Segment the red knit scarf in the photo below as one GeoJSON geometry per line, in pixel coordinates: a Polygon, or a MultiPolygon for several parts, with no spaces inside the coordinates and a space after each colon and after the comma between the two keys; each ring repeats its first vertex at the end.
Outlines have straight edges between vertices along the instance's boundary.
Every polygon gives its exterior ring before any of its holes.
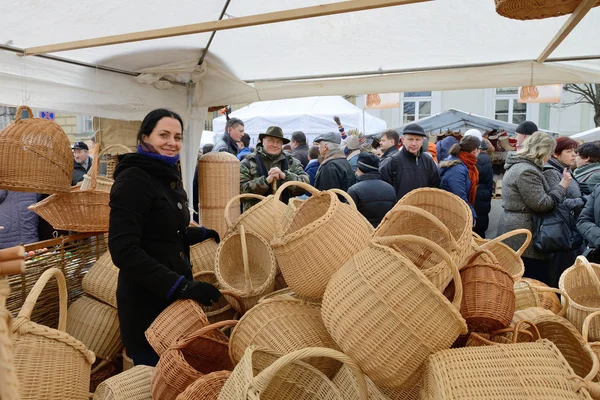
{"type": "Polygon", "coordinates": [[[468,170],[468,174],[471,184],[469,191],[468,199],[470,204],[474,205],[475,203],[476,196],[479,179],[479,173],[476,167],[477,156],[469,152],[461,151],[458,156],[463,163],[467,166],[468,170]]]}

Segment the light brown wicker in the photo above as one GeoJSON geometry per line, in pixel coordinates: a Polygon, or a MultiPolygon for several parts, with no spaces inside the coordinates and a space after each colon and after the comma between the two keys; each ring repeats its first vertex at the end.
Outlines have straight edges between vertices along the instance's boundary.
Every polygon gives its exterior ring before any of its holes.
{"type": "Polygon", "coordinates": [[[122,371],[126,371],[134,367],[134,363],[132,359],[128,354],[126,348],[123,348],[122,353],[122,371]]]}
{"type": "Polygon", "coordinates": [[[277,353],[259,349],[255,346],[251,346],[246,349],[244,356],[234,370],[222,389],[218,399],[223,400],[341,400],[345,399],[336,385],[320,371],[301,360],[312,359],[319,357],[329,357],[345,364],[352,370],[359,387],[359,400],[367,400],[368,396],[364,376],[360,369],[354,361],[344,354],[336,350],[325,348],[306,348],[278,357],[277,353]]]}
{"type": "Polygon", "coordinates": [[[15,275],[24,273],[25,267],[25,248],[23,245],[19,245],[0,250],[0,275],[15,275]]]}
{"type": "Polygon", "coordinates": [[[275,236],[275,218],[282,218],[287,206],[272,195],[266,197],[249,193],[244,193],[232,198],[227,204],[225,208],[225,219],[228,229],[228,233],[232,233],[238,229],[239,225],[243,225],[247,229],[259,235],[269,243],[275,236]],[[248,199],[249,198],[261,200],[259,202],[247,210],[242,214],[233,222],[229,219],[230,209],[233,204],[239,204],[239,200],[248,199]]]}
{"type": "MultiPolygon", "coordinates": [[[[224,211],[229,200],[240,194],[240,171],[239,161],[236,156],[225,152],[212,152],[202,156],[198,162],[199,212],[201,225],[217,231],[221,237],[227,236],[227,225],[224,218],[224,211]]],[[[235,202],[229,209],[229,220],[234,221],[239,217],[240,213],[239,203],[235,202]]]]}
{"type": "Polygon", "coordinates": [[[282,216],[281,217],[281,221],[282,231],[285,231],[291,222],[297,210],[306,200],[302,200],[298,198],[291,198],[288,202],[287,206],[286,206],[282,216]]]}
{"type": "MultiPolygon", "coordinates": [[[[230,291],[220,290],[223,295],[217,303],[207,307],[202,305],[202,308],[210,324],[214,324],[218,322],[236,319],[239,319],[240,314],[243,314],[246,310],[242,308],[244,303],[240,297],[230,291]],[[241,310],[242,313],[237,313],[236,308],[241,310]],[[235,303],[235,308],[230,305],[235,303]]],[[[219,286],[215,276],[214,284],[217,288],[219,286]]],[[[212,284],[212,281],[207,281],[212,284]]]]}
{"type": "MultiPolygon", "coordinates": [[[[101,161],[108,152],[111,151],[115,152],[117,148],[121,150],[120,154],[129,153],[133,152],[127,146],[121,145],[112,145],[103,149],[99,153],[95,153],[92,158],[92,166],[88,174],[84,174],[84,179],[80,187],[81,190],[89,190],[95,187],[96,190],[101,191],[109,192],[114,182],[113,177],[113,173],[104,177],[98,175],[101,161]]],[[[98,147],[93,150],[96,150],[98,147]]],[[[113,171],[114,173],[114,166],[113,171]]]]}
{"type": "MultiPolygon", "coordinates": [[[[589,327],[592,320],[600,315],[600,311],[597,311],[590,314],[585,318],[582,329],[582,335],[584,342],[586,342],[592,351],[595,353],[596,357],[600,357],[600,342],[589,342],[588,339],[589,327]]],[[[593,380],[597,382],[600,381],[600,372],[593,380]]]]}
{"type": "Polygon", "coordinates": [[[547,340],[541,340],[534,343],[520,343],[512,345],[500,345],[471,347],[441,351],[431,356],[428,361],[423,376],[423,383],[420,395],[422,400],[445,399],[527,400],[532,399],[544,400],[549,399],[591,399],[587,390],[580,385],[581,380],[573,379],[573,370],[553,343],[547,340]]]}
{"type": "MultiPolygon", "coordinates": [[[[574,265],[563,272],[559,280],[559,288],[564,291],[566,295],[562,296],[561,300],[564,306],[567,297],[570,301],[565,316],[577,329],[581,331],[585,318],[590,314],[596,311],[600,311],[600,280],[598,276],[600,272],[600,265],[596,264],[590,264],[584,256],[578,256],[574,265]]],[[[589,336],[591,341],[600,341],[600,320],[596,319],[589,327],[589,336]]]]}
{"type": "Polygon", "coordinates": [[[0,399],[5,400],[19,400],[19,389],[18,380],[14,366],[14,361],[12,337],[11,327],[12,317],[6,308],[6,300],[10,293],[10,287],[5,276],[0,275],[0,372],[0,399]]]}
{"type": "Polygon", "coordinates": [[[512,327],[500,329],[488,334],[489,333],[481,333],[471,332],[466,343],[466,347],[500,344],[511,344],[533,342],[542,338],[535,325],[528,321],[523,320],[518,322],[512,327]],[[521,327],[524,323],[535,331],[533,333],[521,327]]]}
{"type": "Polygon", "coordinates": [[[530,307],[539,307],[548,309],[559,316],[563,308],[557,295],[557,294],[564,295],[563,291],[559,289],[551,288],[539,281],[528,278],[522,278],[515,282],[513,287],[514,289],[516,301],[516,311],[530,307]]]}
{"type": "MultiPolygon", "coordinates": [[[[419,396],[420,386],[418,385],[409,389],[393,389],[378,387],[374,384],[372,380],[365,376],[367,386],[368,396],[369,400],[418,400],[419,396]]],[[[359,400],[358,384],[351,370],[346,365],[342,365],[339,371],[333,379],[333,383],[338,387],[342,395],[344,400],[359,400]]]]}
{"type": "Polygon", "coordinates": [[[67,325],[66,332],[84,344],[89,349],[95,353],[96,357],[106,360],[112,360],[123,346],[120,339],[119,323],[117,309],[86,296],[82,296],[70,305],[68,309],[67,325]]]}
{"type": "Polygon", "coordinates": [[[82,283],[82,287],[85,293],[117,309],[116,291],[118,280],[119,269],[112,263],[110,252],[106,251],[94,264],[83,278],[82,283]]]}
{"type": "Polygon", "coordinates": [[[192,266],[192,272],[194,276],[200,273],[209,271],[214,273],[215,269],[215,261],[217,253],[218,245],[214,239],[209,239],[190,247],[190,259],[192,266]]]}
{"type": "MultiPolygon", "coordinates": [[[[363,371],[379,386],[394,388],[411,388],[418,384],[424,363],[429,355],[439,350],[449,348],[459,335],[467,333],[467,325],[459,312],[463,293],[460,273],[446,253],[447,263],[451,266],[455,289],[455,295],[452,303],[431,283],[413,263],[400,252],[379,243],[383,238],[374,238],[368,247],[354,256],[331,278],[323,298],[322,315],[326,328],[341,349],[358,363],[363,371]]],[[[431,243],[431,249],[442,255],[446,252],[437,245],[431,243]]],[[[423,239],[416,236],[404,235],[411,239],[423,239]]]]}
{"type": "Polygon", "coordinates": [[[274,197],[279,198],[282,192],[289,187],[295,185],[311,193],[311,197],[298,208],[290,225],[283,232],[279,222],[276,223],[277,236],[271,243],[281,270],[288,285],[299,295],[316,299],[320,299],[331,276],[346,260],[366,246],[373,230],[371,224],[353,207],[340,201],[336,193],[329,191],[319,192],[310,185],[299,182],[287,182],[281,186],[274,197]]]}
{"type": "MultiPolygon", "coordinates": [[[[521,0],[495,0],[495,4],[497,13],[507,18],[522,20],[542,19],[560,16],[570,14],[574,12],[581,2],[580,0],[539,0],[535,1],[521,0]]],[[[600,5],[599,1],[594,7],[600,5]]]]}
{"type": "MultiPolygon", "coordinates": [[[[250,231],[247,231],[243,225],[238,225],[238,231],[231,234],[220,242],[215,263],[215,271],[219,287],[238,295],[242,300],[241,308],[248,310],[254,306],[262,296],[273,291],[276,272],[276,261],[275,256],[268,242],[260,236],[250,231]]],[[[231,304],[238,312],[243,313],[236,301],[231,304]]]]}
{"type": "Polygon", "coordinates": [[[73,158],[68,137],[61,127],[53,121],[38,118],[34,118],[32,110],[26,106],[19,106],[15,121],[0,132],[0,189],[24,192],[34,192],[48,194],[71,191],[72,174],[74,169],[73,158]]]}
{"type": "Polygon", "coordinates": [[[556,315],[549,310],[539,307],[530,307],[525,309],[516,311],[513,318],[511,325],[513,325],[521,321],[526,320],[530,320],[538,316],[543,315],[556,315]]]}
{"type": "Polygon", "coordinates": [[[132,368],[117,375],[111,377],[100,384],[94,393],[93,400],[152,400],[151,387],[152,374],[155,368],[148,366],[140,365],[132,368]]]}
{"type": "Polygon", "coordinates": [[[217,400],[222,388],[231,374],[231,371],[224,370],[215,372],[202,376],[186,388],[186,390],[177,396],[176,400],[217,400]]]}
{"type": "Polygon", "coordinates": [[[298,295],[290,288],[285,288],[275,291],[264,296],[257,302],[260,303],[265,301],[276,298],[280,298],[296,300],[300,300],[304,302],[307,302],[315,304],[320,305],[320,300],[315,300],[310,298],[306,298],[298,295]]]}
{"type": "Polygon", "coordinates": [[[518,280],[523,276],[524,270],[524,265],[521,256],[531,241],[532,236],[530,231],[526,229],[518,229],[506,233],[491,240],[482,242],[475,239],[475,243],[480,243],[480,248],[490,250],[494,255],[499,263],[506,271],[510,273],[514,281],[518,280]],[[522,234],[526,235],[526,239],[520,248],[516,252],[502,241],[522,234]]]}
{"type": "Polygon", "coordinates": [[[29,399],[36,400],[87,399],[89,392],[91,364],[96,360],[94,354],[85,347],[85,345],[65,332],[67,320],[67,288],[63,273],[58,269],[52,268],[45,271],[29,293],[25,302],[18,315],[13,321],[14,349],[14,362],[20,384],[20,395],[22,400],[29,399]],[[40,294],[51,277],[57,278],[60,303],[60,308],[58,329],[52,329],[35,323],[30,320],[31,313],[40,294]]]}
{"type": "MultiPolygon", "coordinates": [[[[325,347],[340,350],[327,331],[321,318],[321,309],[318,304],[310,303],[289,297],[277,297],[269,300],[264,300],[246,313],[240,320],[231,334],[229,351],[230,357],[235,364],[241,360],[246,349],[252,344],[282,354],[286,354],[307,347],[325,347]]],[[[326,357],[306,361],[332,379],[340,367],[339,362],[326,357]]]]}
{"type": "Polygon", "coordinates": [[[118,162],[118,155],[132,153],[133,151],[131,148],[123,144],[113,144],[105,147],[102,151],[99,156],[99,160],[100,164],[106,164],[106,173],[105,177],[111,180],[115,178],[113,178],[114,171],[118,162]]]}
{"type": "Polygon", "coordinates": [[[156,367],[152,382],[152,392],[153,398],[164,400],[173,400],[197,379],[204,375],[217,371],[233,369],[228,353],[228,338],[218,330],[224,327],[234,326],[238,321],[224,321],[204,327],[199,330],[180,338],[177,342],[161,355],[159,362],[156,367]]]}
{"type": "Polygon", "coordinates": [[[195,331],[209,325],[209,321],[203,311],[202,307],[194,300],[177,300],[160,313],[145,332],[146,339],[159,356],[161,355],[182,336],[195,331]]]}

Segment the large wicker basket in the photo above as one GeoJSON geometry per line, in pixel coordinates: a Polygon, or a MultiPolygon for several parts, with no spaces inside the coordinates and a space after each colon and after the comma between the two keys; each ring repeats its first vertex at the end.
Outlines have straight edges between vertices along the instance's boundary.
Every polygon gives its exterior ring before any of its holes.
{"type": "MultiPolygon", "coordinates": [[[[573,13],[580,4],[582,0],[538,0],[534,1],[528,0],[495,0],[495,4],[497,13],[507,18],[522,20],[542,19],[566,15],[573,13]]],[[[600,5],[599,1],[594,7],[600,5]]]]}
{"type": "Polygon", "coordinates": [[[88,398],[89,390],[91,365],[96,360],[94,354],[86,348],[84,344],[66,333],[67,313],[67,291],[66,282],[61,271],[55,267],[45,271],[33,287],[13,324],[14,344],[14,362],[20,384],[20,392],[21,400],[29,399],[34,400],[42,399],[47,400],[80,400],[88,398]],[[58,329],[52,329],[35,323],[30,320],[32,310],[40,294],[51,277],[55,277],[58,281],[59,299],[59,318],[58,329]]]}
{"type": "MultiPolygon", "coordinates": [[[[370,378],[366,377],[365,378],[367,386],[368,396],[369,400],[419,400],[420,385],[407,389],[393,389],[377,387],[370,378]]],[[[334,378],[333,383],[339,388],[344,400],[359,400],[359,389],[358,384],[350,368],[343,364],[339,371],[334,378]]]]}
{"type": "MultiPolygon", "coordinates": [[[[592,320],[600,315],[600,311],[589,314],[584,321],[582,329],[582,336],[585,343],[587,343],[591,350],[595,353],[596,357],[600,357],[600,342],[589,342],[588,339],[589,327],[592,320]]],[[[600,372],[594,379],[594,381],[600,381],[600,372]]]]}
{"type": "Polygon", "coordinates": [[[192,272],[194,276],[204,272],[214,272],[215,261],[218,249],[218,245],[214,239],[210,239],[199,243],[190,247],[190,261],[192,265],[192,272]]]}
{"type": "Polygon", "coordinates": [[[217,400],[220,393],[227,380],[231,376],[231,371],[224,370],[215,372],[202,376],[186,388],[186,390],[177,396],[176,400],[217,400]]]}
{"type": "Polygon", "coordinates": [[[0,371],[3,371],[0,374],[0,399],[15,400],[19,400],[19,392],[18,379],[14,367],[13,345],[11,327],[12,317],[9,311],[5,309],[6,304],[6,300],[10,293],[10,287],[5,276],[0,275],[0,371]]]}
{"type": "Polygon", "coordinates": [[[68,137],[60,126],[52,121],[33,117],[33,111],[28,106],[20,106],[17,111],[15,122],[0,131],[0,189],[24,192],[34,192],[48,194],[70,191],[74,167],[73,158],[68,137]]]}
{"type": "Polygon", "coordinates": [[[257,234],[270,243],[275,235],[275,218],[281,219],[286,209],[286,205],[271,195],[267,197],[249,193],[244,193],[234,197],[227,203],[224,214],[225,220],[227,224],[229,233],[234,232],[240,225],[244,225],[245,228],[257,234]],[[229,217],[230,209],[233,204],[239,204],[239,201],[248,198],[261,200],[242,214],[232,223],[229,217]]]}
{"type": "Polygon", "coordinates": [[[117,289],[119,269],[114,265],[109,251],[106,251],[89,270],[82,280],[82,287],[85,293],[117,309],[116,289],[117,289]]]}
{"type": "Polygon", "coordinates": [[[151,389],[151,381],[154,368],[149,366],[140,365],[132,368],[117,375],[111,377],[100,384],[94,393],[93,400],[152,400],[151,389]]]}

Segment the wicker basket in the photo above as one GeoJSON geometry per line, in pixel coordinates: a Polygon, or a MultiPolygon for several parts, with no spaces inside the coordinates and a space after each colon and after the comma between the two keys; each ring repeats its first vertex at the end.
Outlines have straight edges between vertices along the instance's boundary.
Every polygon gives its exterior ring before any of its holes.
{"type": "Polygon", "coordinates": [[[52,121],[33,117],[33,111],[28,106],[20,106],[17,111],[15,122],[0,131],[0,189],[24,192],[34,192],[48,194],[70,191],[74,166],[72,153],[68,137],[60,126],[52,121]]]}
{"type": "MultiPolygon", "coordinates": [[[[598,276],[600,269],[600,265],[596,264],[590,264],[584,256],[578,256],[574,265],[563,272],[559,280],[559,288],[564,291],[566,295],[562,296],[561,300],[564,305],[567,299],[571,301],[564,316],[581,332],[584,319],[590,314],[600,310],[600,280],[598,276]]],[[[589,327],[589,336],[591,341],[600,341],[600,320],[596,319],[589,327]]]]}
{"type": "Polygon", "coordinates": [[[127,350],[126,348],[123,348],[122,353],[122,371],[126,371],[133,368],[134,367],[134,363],[132,358],[128,355],[127,350]]]}
{"type": "Polygon", "coordinates": [[[521,256],[530,243],[532,236],[530,231],[526,229],[518,229],[506,233],[491,240],[486,240],[474,238],[474,242],[479,245],[482,249],[490,250],[494,255],[499,264],[508,272],[510,273],[514,281],[520,279],[524,273],[524,265],[521,256]],[[506,244],[501,242],[505,240],[521,234],[525,234],[526,238],[521,247],[516,252],[506,244]]]}
{"type": "Polygon", "coordinates": [[[112,263],[110,252],[106,251],[89,270],[82,280],[82,287],[85,293],[117,309],[116,289],[117,289],[119,269],[112,263]]]}
{"type": "MultiPolygon", "coordinates": [[[[467,333],[467,326],[459,311],[462,299],[462,286],[459,272],[454,263],[450,263],[455,285],[455,295],[452,303],[429,281],[413,263],[400,252],[377,242],[383,238],[374,238],[370,246],[355,255],[331,278],[323,298],[322,315],[326,328],[341,349],[358,363],[363,371],[379,386],[394,388],[411,388],[419,383],[423,365],[429,355],[439,350],[449,348],[459,335],[467,333]]],[[[433,243],[431,249],[441,254],[445,251],[433,243]]],[[[410,235],[408,239],[418,238],[410,235]]]]}
{"type": "Polygon", "coordinates": [[[281,298],[295,300],[302,300],[300,301],[316,304],[320,306],[321,302],[310,298],[306,298],[298,295],[290,288],[285,288],[273,292],[266,295],[261,298],[258,302],[259,304],[265,301],[270,300],[276,298],[281,298]]]}
{"type": "MultiPolygon", "coordinates": [[[[419,400],[420,385],[409,389],[393,389],[378,387],[367,377],[364,377],[367,385],[368,397],[371,400],[419,400]]],[[[334,378],[333,383],[339,388],[344,400],[359,400],[359,391],[358,384],[351,370],[344,364],[334,378]]]]}
{"type": "Polygon", "coordinates": [[[260,236],[244,229],[244,225],[239,225],[239,232],[230,234],[220,243],[215,264],[215,272],[220,288],[232,292],[242,299],[241,309],[237,301],[231,305],[241,314],[254,306],[262,296],[273,291],[276,272],[276,263],[275,256],[268,243],[260,236]]]}
{"type": "Polygon", "coordinates": [[[231,371],[224,370],[211,373],[203,376],[199,378],[193,383],[186,388],[186,390],[177,396],[176,400],[217,400],[220,393],[227,380],[231,376],[231,371]]]}
{"type": "Polygon", "coordinates": [[[302,200],[296,197],[289,199],[288,203],[281,217],[281,221],[282,231],[285,231],[293,219],[295,214],[297,210],[306,200],[302,200]]]}
{"type": "MultiPolygon", "coordinates": [[[[246,349],[251,345],[255,345],[265,349],[274,351],[280,354],[286,354],[307,347],[324,347],[339,350],[339,348],[326,330],[321,317],[321,309],[319,305],[287,297],[279,297],[269,300],[264,300],[244,315],[231,333],[229,352],[231,360],[237,364],[242,358],[246,349]]],[[[336,360],[326,357],[306,361],[332,379],[341,366],[336,360]]]]}
{"type": "Polygon", "coordinates": [[[552,288],[539,281],[528,278],[522,278],[515,282],[513,287],[514,289],[516,301],[516,310],[520,310],[531,307],[539,307],[547,309],[560,316],[563,316],[566,310],[561,304],[559,298],[555,295],[558,294],[564,296],[564,292],[559,289],[552,288]]]}
{"type": "Polygon", "coordinates": [[[345,364],[352,370],[359,387],[359,400],[368,400],[366,384],[363,374],[355,362],[341,352],[326,348],[305,348],[280,357],[277,353],[261,350],[255,346],[250,346],[246,350],[243,358],[236,367],[220,392],[218,399],[223,400],[249,400],[253,399],[268,400],[319,400],[323,399],[332,400],[343,400],[344,398],[336,385],[320,371],[301,360],[319,357],[329,357],[345,364]]]}
{"type": "Polygon", "coordinates": [[[228,353],[228,341],[226,336],[218,330],[222,328],[235,325],[238,321],[224,321],[204,327],[197,331],[182,337],[177,342],[161,355],[159,362],[156,367],[152,382],[152,392],[153,398],[164,400],[173,400],[191,384],[202,376],[214,372],[233,369],[228,353]]]}
{"type": "MultiPolygon", "coordinates": [[[[224,218],[224,211],[229,200],[240,194],[240,166],[237,157],[226,152],[211,152],[201,157],[198,164],[199,206],[200,221],[203,226],[217,231],[220,237],[225,237],[227,233],[227,225],[224,218]]],[[[230,221],[236,220],[240,214],[239,202],[230,206],[228,217],[230,221]]]]}
{"type": "Polygon", "coordinates": [[[108,179],[113,180],[114,171],[118,162],[118,156],[122,154],[132,153],[133,152],[131,148],[125,145],[121,144],[114,144],[112,145],[106,146],[98,156],[100,164],[106,164],[106,173],[105,177],[108,179]]]}
{"type": "MultiPolygon", "coordinates": [[[[542,19],[565,15],[573,13],[580,4],[582,0],[544,0],[540,1],[514,0],[495,0],[495,4],[497,13],[507,18],[522,20],[542,19]]],[[[600,5],[599,1],[594,7],[600,5]]]]}
{"type": "Polygon", "coordinates": [[[244,193],[232,198],[227,204],[225,208],[224,214],[229,233],[236,231],[240,225],[260,236],[269,243],[275,236],[275,218],[282,218],[287,206],[272,195],[266,197],[249,193],[244,193]],[[242,214],[232,223],[229,217],[230,213],[230,209],[233,204],[239,204],[239,201],[249,198],[261,200],[242,214]]]}
{"type": "Polygon", "coordinates": [[[440,351],[429,358],[424,373],[420,399],[426,400],[441,399],[447,400],[464,399],[514,400],[544,399],[591,399],[587,390],[582,388],[578,380],[572,379],[573,371],[559,350],[549,340],[541,340],[534,343],[522,343],[511,345],[482,346],[440,351]]]}
{"type": "Polygon", "coordinates": [[[69,306],[66,332],[84,344],[89,349],[95,353],[96,357],[109,361],[113,359],[122,347],[120,338],[119,323],[117,309],[85,296],[82,296],[69,306]]]}
{"type": "Polygon", "coordinates": [[[12,316],[6,309],[6,300],[10,293],[10,287],[5,276],[0,275],[0,371],[3,371],[0,374],[0,400],[19,400],[19,390],[18,379],[14,367],[14,362],[12,336],[11,329],[12,316]]]}
{"type": "Polygon", "coordinates": [[[279,198],[282,192],[289,187],[295,185],[311,193],[311,197],[299,207],[292,221],[285,231],[281,230],[280,224],[276,223],[277,236],[271,243],[286,282],[298,295],[318,299],[322,297],[331,275],[341,267],[346,260],[366,246],[373,230],[372,226],[355,208],[341,202],[336,194],[331,191],[319,192],[310,185],[299,182],[287,182],[281,186],[274,197],[279,198]]]}
{"type": "Polygon", "coordinates": [[[152,376],[154,368],[149,366],[139,365],[106,380],[99,385],[94,393],[93,400],[152,400],[151,386],[152,376]]]}
{"type": "MultiPolygon", "coordinates": [[[[230,291],[221,290],[222,296],[216,304],[214,302],[210,307],[202,306],[202,308],[210,324],[214,324],[218,322],[236,319],[239,319],[241,313],[237,312],[236,309],[240,309],[245,312],[241,307],[243,306],[243,302],[240,297],[230,291]],[[235,308],[231,306],[231,304],[235,304],[235,308]]],[[[219,286],[215,276],[214,284],[211,280],[209,283],[213,284],[217,287],[219,286]]]]}
{"type": "Polygon", "coordinates": [[[89,391],[91,365],[95,362],[95,355],[85,347],[85,345],[65,332],[67,320],[67,291],[66,282],[60,269],[52,268],[45,271],[33,287],[13,324],[14,346],[14,362],[20,384],[20,393],[21,399],[43,400],[87,399],[89,391]],[[57,279],[60,305],[58,329],[52,329],[35,323],[30,320],[31,313],[39,296],[47,283],[53,276],[57,279]]]}
{"type": "Polygon", "coordinates": [[[195,277],[198,273],[208,272],[215,272],[215,261],[217,253],[218,245],[214,239],[209,239],[190,247],[190,259],[192,266],[192,272],[195,277]]]}
{"type": "MultiPolygon", "coordinates": [[[[590,348],[594,353],[596,357],[600,357],[600,342],[589,342],[588,339],[589,327],[592,320],[600,315],[600,311],[597,311],[590,314],[585,318],[582,329],[582,336],[585,343],[587,343],[590,348]]],[[[593,380],[597,382],[600,381],[600,372],[593,380]]]]}
{"type": "Polygon", "coordinates": [[[535,325],[528,321],[523,320],[518,322],[512,327],[500,329],[488,334],[486,333],[481,333],[471,332],[466,343],[465,347],[501,344],[529,343],[541,339],[541,336],[535,325]],[[524,324],[528,324],[526,326],[531,327],[534,331],[534,333],[520,327],[524,324]]]}
{"type": "Polygon", "coordinates": [[[543,316],[554,315],[551,311],[540,307],[530,307],[525,309],[516,311],[514,315],[511,324],[512,326],[520,321],[526,321],[531,320],[539,316],[543,316]]]}

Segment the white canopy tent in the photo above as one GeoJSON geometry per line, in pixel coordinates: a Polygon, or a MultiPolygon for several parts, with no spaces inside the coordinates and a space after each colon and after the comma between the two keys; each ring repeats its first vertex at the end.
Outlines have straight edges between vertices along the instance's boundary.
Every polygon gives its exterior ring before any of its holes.
{"type": "MultiPolygon", "coordinates": [[[[332,118],[335,114],[339,117],[346,130],[358,128],[366,134],[378,132],[386,128],[386,122],[365,112],[340,96],[322,96],[270,101],[256,102],[233,112],[230,116],[241,119],[244,123],[245,132],[249,134],[255,139],[260,133],[264,133],[269,126],[279,126],[287,137],[296,131],[302,131],[307,137],[309,143],[320,134],[338,130],[332,118]]],[[[224,132],[227,117],[223,116],[213,120],[213,130],[219,134],[224,132]]]]}
{"type": "Polygon", "coordinates": [[[590,142],[600,140],[600,127],[598,127],[573,135],[569,137],[576,140],[582,140],[586,142],[590,142]]]}
{"type": "MultiPolygon", "coordinates": [[[[164,105],[180,112],[186,121],[186,153],[182,156],[184,179],[189,189],[207,106],[310,96],[460,89],[567,83],[600,82],[600,41],[596,40],[600,23],[600,7],[585,13],[595,0],[583,0],[575,18],[563,17],[532,21],[509,20],[496,14],[493,0],[440,0],[304,19],[221,30],[227,24],[234,25],[248,16],[319,5],[324,9],[334,0],[289,0],[277,2],[210,0],[173,0],[168,4],[159,0],[102,1],[88,0],[77,1],[59,0],[47,4],[32,0],[24,0],[3,8],[0,50],[0,104],[16,105],[25,103],[31,107],[123,119],[140,119],[151,109],[164,105]],[[130,37],[118,44],[58,52],[63,46],[40,49],[42,53],[52,52],[51,58],[19,56],[25,49],[64,42],[221,20],[213,25],[218,31],[189,29],[185,32],[204,32],[179,36],[125,43],[130,37]],[[572,29],[582,15],[586,15],[544,63],[549,51],[545,49],[568,20],[572,29]]],[[[348,0],[341,6],[391,4],[390,0],[348,0]]],[[[295,18],[306,12],[300,10],[287,13],[295,18]]]]}

